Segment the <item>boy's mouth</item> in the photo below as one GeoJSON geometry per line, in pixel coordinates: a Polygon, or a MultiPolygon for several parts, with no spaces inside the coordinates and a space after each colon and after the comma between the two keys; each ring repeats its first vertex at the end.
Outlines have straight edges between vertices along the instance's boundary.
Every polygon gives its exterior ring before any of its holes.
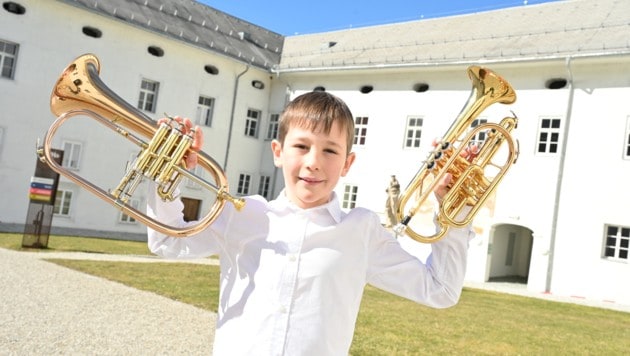
{"type": "Polygon", "coordinates": [[[300,180],[303,181],[308,184],[313,184],[322,182],[323,181],[315,178],[307,177],[299,177],[300,180]]]}

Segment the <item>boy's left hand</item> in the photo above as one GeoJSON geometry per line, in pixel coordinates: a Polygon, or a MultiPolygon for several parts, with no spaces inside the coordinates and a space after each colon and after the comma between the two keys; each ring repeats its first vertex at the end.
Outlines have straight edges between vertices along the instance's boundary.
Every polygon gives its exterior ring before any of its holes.
{"type": "MultiPolygon", "coordinates": [[[[453,179],[451,173],[446,173],[438,183],[435,188],[434,193],[439,203],[441,203],[443,198],[449,190],[453,179]]],[[[471,145],[461,152],[461,156],[465,158],[470,162],[479,154],[477,145],[471,145]]],[[[437,145],[437,142],[433,141],[433,146],[437,145]]]]}

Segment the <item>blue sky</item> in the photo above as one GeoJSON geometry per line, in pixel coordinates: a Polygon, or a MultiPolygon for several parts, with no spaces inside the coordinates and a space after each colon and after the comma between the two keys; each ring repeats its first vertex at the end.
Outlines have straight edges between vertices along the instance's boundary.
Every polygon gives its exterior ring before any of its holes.
{"type": "Polygon", "coordinates": [[[366,0],[362,1],[322,0],[273,0],[269,1],[253,0],[197,0],[221,11],[284,35],[305,34],[330,31],[408,21],[492,10],[501,8],[532,5],[558,0],[388,0],[380,1],[366,0]]]}

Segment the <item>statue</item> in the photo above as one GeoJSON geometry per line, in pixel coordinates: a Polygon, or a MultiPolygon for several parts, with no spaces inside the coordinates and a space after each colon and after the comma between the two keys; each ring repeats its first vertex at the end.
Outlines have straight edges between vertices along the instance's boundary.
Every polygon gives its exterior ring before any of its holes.
{"type": "Polygon", "coordinates": [[[385,227],[391,228],[391,227],[395,226],[398,222],[396,218],[396,212],[398,208],[399,203],[400,191],[400,185],[395,175],[391,175],[391,180],[387,189],[385,190],[388,195],[385,206],[386,212],[386,222],[385,227]]]}

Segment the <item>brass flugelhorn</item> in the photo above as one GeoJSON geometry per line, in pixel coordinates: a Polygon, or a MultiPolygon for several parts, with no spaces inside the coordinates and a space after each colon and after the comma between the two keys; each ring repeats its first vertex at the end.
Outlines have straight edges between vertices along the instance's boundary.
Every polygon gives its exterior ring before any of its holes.
{"type": "Polygon", "coordinates": [[[203,152],[197,152],[199,166],[208,171],[216,185],[186,170],[184,157],[190,150],[194,133],[183,134],[179,123],[173,120],[160,125],[136,108],[126,102],[104,84],[99,77],[100,65],[98,58],[91,53],[80,56],[67,66],[58,79],[51,94],[50,105],[51,111],[57,117],[46,133],[42,145],[37,147],[37,153],[40,159],[58,173],[74,182],[143,224],[155,230],[174,237],[184,237],[192,235],[204,229],[216,219],[228,200],[239,210],[244,206],[244,200],[230,195],[228,191],[228,182],[224,172],[217,162],[203,152]],[[78,116],[87,116],[115,131],[140,147],[140,151],[117,187],[111,191],[107,191],[55,162],[51,155],[52,141],[57,130],[69,119],[78,116]],[[193,225],[182,227],[173,227],[152,218],[130,205],[129,201],[140,182],[146,178],[156,182],[159,196],[167,202],[175,198],[174,193],[179,183],[185,177],[215,193],[216,200],[205,216],[193,225]]]}
{"type": "Polygon", "coordinates": [[[506,117],[498,123],[483,123],[470,129],[471,125],[481,112],[494,103],[511,104],[516,101],[516,93],[508,82],[490,69],[472,65],[466,70],[472,82],[472,90],[468,100],[445,135],[437,141],[434,148],[400,197],[396,215],[399,222],[393,229],[398,233],[406,233],[410,238],[423,243],[433,243],[442,238],[450,227],[462,227],[469,224],[500,182],[509,168],[515,163],[518,156],[518,143],[511,135],[511,131],[517,127],[517,116],[506,117]],[[443,196],[436,214],[437,232],[424,236],[410,227],[411,220],[418,211],[421,205],[428,200],[439,182],[447,174],[451,174],[452,178],[449,191],[443,196]],[[485,133],[486,138],[477,149],[477,155],[470,162],[461,154],[474,143],[474,138],[481,133],[485,133]],[[503,146],[507,151],[503,161],[498,163],[494,161],[503,146]],[[493,177],[486,177],[486,169],[491,167],[497,171],[493,177]],[[409,210],[404,212],[411,199],[412,203],[409,210]],[[466,207],[470,207],[467,213],[463,213],[466,207]]]}

